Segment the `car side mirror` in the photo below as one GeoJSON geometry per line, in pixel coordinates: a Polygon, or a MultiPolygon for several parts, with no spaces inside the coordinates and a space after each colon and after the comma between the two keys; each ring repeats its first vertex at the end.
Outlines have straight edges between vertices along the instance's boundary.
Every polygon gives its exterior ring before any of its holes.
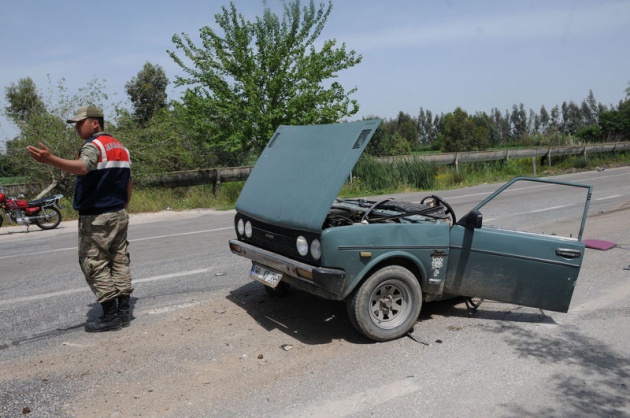
{"type": "Polygon", "coordinates": [[[482,227],[483,215],[477,210],[473,210],[466,215],[465,222],[465,227],[472,229],[478,229],[482,227]]]}

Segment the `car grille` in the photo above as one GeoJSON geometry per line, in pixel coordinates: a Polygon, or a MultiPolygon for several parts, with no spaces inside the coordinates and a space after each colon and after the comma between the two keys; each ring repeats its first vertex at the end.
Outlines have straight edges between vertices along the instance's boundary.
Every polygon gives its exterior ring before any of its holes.
{"type": "Polygon", "coordinates": [[[254,245],[281,255],[313,265],[319,265],[310,256],[310,254],[305,257],[300,255],[297,251],[296,244],[297,237],[301,235],[308,239],[309,246],[313,239],[318,238],[316,234],[276,226],[249,218],[246,218],[252,223],[252,234],[251,238],[245,238],[245,241],[254,245]]]}

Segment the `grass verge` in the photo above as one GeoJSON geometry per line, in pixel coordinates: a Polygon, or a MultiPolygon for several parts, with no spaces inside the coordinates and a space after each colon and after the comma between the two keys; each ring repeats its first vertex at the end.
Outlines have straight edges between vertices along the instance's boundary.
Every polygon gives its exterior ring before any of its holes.
{"type": "MultiPolygon", "coordinates": [[[[485,183],[506,181],[517,176],[534,176],[534,165],[531,159],[509,160],[463,164],[458,169],[448,166],[436,166],[417,159],[391,164],[380,163],[370,158],[362,158],[353,171],[353,175],[340,192],[341,197],[357,197],[411,191],[453,189],[485,183]]],[[[176,188],[145,188],[135,189],[129,209],[130,213],[155,212],[166,210],[179,211],[206,208],[221,210],[233,209],[244,182],[223,183],[214,194],[212,185],[207,185],[176,188]]],[[[555,158],[552,165],[536,163],[536,176],[550,176],[574,172],[630,165],[630,153],[620,153],[615,155],[601,154],[585,157],[572,156],[555,158]]],[[[64,197],[62,201],[62,220],[77,219],[77,214],[72,208],[72,198],[64,197]]]]}

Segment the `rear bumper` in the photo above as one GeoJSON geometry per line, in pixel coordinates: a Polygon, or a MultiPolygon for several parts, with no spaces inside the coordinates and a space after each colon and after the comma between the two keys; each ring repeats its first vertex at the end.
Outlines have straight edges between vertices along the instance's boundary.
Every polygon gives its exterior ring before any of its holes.
{"type": "Polygon", "coordinates": [[[344,270],[312,266],[249,244],[236,240],[230,240],[229,243],[230,250],[235,254],[249,259],[258,264],[283,273],[283,280],[305,291],[330,299],[337,300],[341,298],[345,285],[346,274],[344,270]]]}

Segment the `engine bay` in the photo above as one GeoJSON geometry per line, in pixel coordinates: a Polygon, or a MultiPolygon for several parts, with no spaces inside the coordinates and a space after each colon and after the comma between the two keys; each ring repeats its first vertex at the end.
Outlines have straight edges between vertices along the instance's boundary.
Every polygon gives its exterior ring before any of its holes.
{"type": "Polygon", "coordinates": [[[441,199],[436,196],[428,196],[418,203],[399,201],[388,199],[377,201],[362,199],[345,199],[337,198],[331,207],[323,225],[322,229],[333,227],[361,224],[388,223],[414,223],[433,220],[444,220],[452,223],[454,217],[450,216],[452,209],[441,199]]]}

